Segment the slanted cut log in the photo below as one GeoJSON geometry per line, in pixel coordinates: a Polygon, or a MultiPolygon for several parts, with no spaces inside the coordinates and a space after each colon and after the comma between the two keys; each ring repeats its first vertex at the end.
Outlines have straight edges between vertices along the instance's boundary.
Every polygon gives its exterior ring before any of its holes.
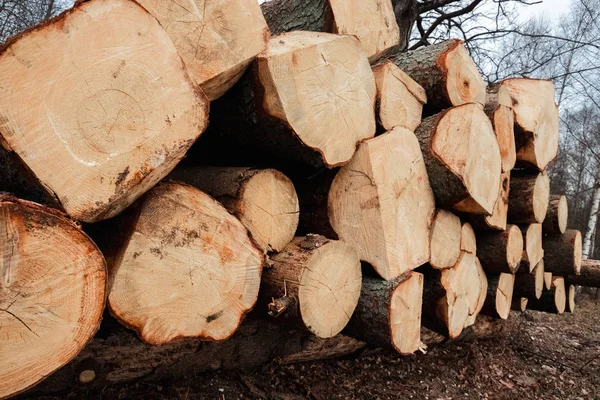
{"type": "Polygon", "coordinates": [[[519,312],[522,312],[526,311],[529,299],[527,297],[523,297],[515,296],[513,293],[513,299],[511,305],[511,310],[519,312]]]}
{"type": "MultiPolygon", "coordinates": [[[[46,193],[56,205],[77,220],[92,222],[112,217],[118,214],[169,173],[203,131],[208,121],[208,102],[204,94],[197,89],[188,75],[172,41],[154,18],[135,2],[125,0],[80,1],[76,6],[45,25],[32,29],[12,40],[0,55],[0,143],[12,156],[18,168],[28,171],[31,185],[46,193]]],[[[4,169],[0,173],[0,187],[26,197],[19,182],[12,181],[13,173],[4,169]]]]}
{"type": "Polygon", "coordinates": [[[477,245],[476,236],[474,231],[472,227],[469,223],[466,222],[462,224],[461,233],[461,242],[460,247],[461,251],[464,251],[472,254],[477,255],[477,245]]]}
{"type": "Polygon", "coordinates": [[[348,2],[344,0],[275,0],[263,3],[261,7],[272,33],[277,34],[298,30],[321,31],[355,36],[360,40],[362,49],[373,63],[400,44],[400,33],[391,0],[365,0],[358,2],[348,2]]]}
{"type": "Polygon", "coordinates": [[[500,187],[498,195],[491,215],[474,214],[468,214],[465,216],[476,230],[487,231],[503,231],[507,229],[507,224],[508,202],[510,187],[510,172],[503,172],[501,175],[500,187]]]}
{"type": "Polygon", "coordinates": [[[588,287],[593,287],[600,288],[600,261],[586,259],[588,260],[582,260],[582,262],[579,275],[574,275],[573,273],[569,273],[568,278],[568,282],[571,284],[588,287]]]}
{"type": "Polygon", "coordinates": [[[391,61],[425,89],[428,101],[425,109],[427,116],[448,108],[468,103],[478,103],[481,109],[486,101],[486,87],[477,67],[469,54],[462,41],[456,39],[452,39],[437,44],[420,48],[416,50],[397,54],[392,57],[391,61]]]}
{"type": "Polygon", "coordinates": [[[221,369],[226,370],[255,369],[275,359],[285,364],[339,357],[353,353],[363,348],[365,344],[342,334],[328,339],[318,338],[306,331],[295,331],[273,321],[252,316],[246,319],[231,339],[221,342],[209,342],[194,340],[179,341],[159,346],[153,346],[143,343],[131,332],[120,326],[110,318],[105,318],[101,330],[102,334],[95,337],[74,360],[29,392],[27,396],[57,394],[88,389],[95,389],[117,384],[162,382],[187,376],[192,372],[199,373],[221,369]]]}
{"type": "Polygon", "coordinates": [[[531,224],[542,223],[545,219],[548,208],[550,192],[550,182],[548,176],[545,172],[533,174],[527,171],[514,170],[511,175],[510,184],[508,215],[508,222],[515,224],[531,224]]]}
{"type": "Polygon", "coordinates": [[[476,256],[463,251],[457,263],[453,268],[441,270],[424,269],[425,277],[423,305],[423,313],[422,317],[424,326],[437,332],[452,338],[458,337],[467,324],[471,316],[476,313],[480,301],[480,283],[478,260],[476,256]]]}
{"type": "Polygon", "coordinates": [[[420,332],[421,326],[421,314],[423,291],[423,275],[415,272],[408,272],[393,280],[387,281],[376,278],[367,277],[363,278],[361,295],[356,309],[346,330],[347,333],[375,346],[391,347],[401,354],[412,354],[421,348],[420,332]]]}
{"type": "Polygon", "coordinates": [[[226,207],[228,211],[237,217],[248,230],[253,238],[264,253],[281,251],[293,238],[297,230],[299,218],[299,201],[293,184],[290,179],[277,170],[236,167],[189,167],[176,169],[168,176],[175,180],[179,180],[198,188],[213,197],[226,207]]]}
{"type": "Polygon", "coordinates": [[[516,163],[516,153],[514,131],[514,114],[512,108],[512,101],[508,89],[502,86],[496,85],[487,88],[486,102],[484,110],[490,119],[492,123],[500,149],[502,164],[502,172],[510,172],[514,167],[516,163]]]}
{"type": "Polygon", "coordinates": [[[474,325],[484,305],[487,296],[488,284],[485,272],[478,258],[475,259],[476,268],[475,266],[476,274],[470,274],[467,281],[465,283],[470,288],[469,293],[469,301],[470,305],[469,310],[469,315],[465,324],[465,328],[474,325]]]}
{"type": "Polygon", "coordinates": [[[330,223],[340,239],[355,247],[361,259],[371,264],[383,279],[392,279],[407,271],[412,270],[428,262],[430,257],[430,228],[435,209],[435,202],[427,177],[427,173],[418,142],[413,133],[403,128],[396,128],[391,131],[361,144],[350,163],[342,167],[334,179],[329,192],[328,209],[330,223]]]}
{"type": "Polygon", "coordinates": [[[528,268],[524,268],[519,270],[516,275],[514,294],[518,297],[524,297],[534,299],[538,299],[541,297],[545,284],[545,273],[544,260],[542,260],[534,267],[533,271],[530,272],[528,268]]]}
{"type": "Polygon", "coordinates": [[[122,232],[126,232],[117,249],[113,249],[114,255],[109,258],[111,286],[108,298],[110,313],[124,325],[136,331],[142,340],[152,345],[161,345],[177,339],[190,337],[216,341],[228,339],[237,329],[241,321],[257,300],[263,259],[263,254],[249,237],[246,228],[218,202],[198,189],[179,183],[166,183],[158,186],[145,195],[132,211],[132,217],[123,219],[122,232]]]}
{"type": "Polygon", "coordinates": [[[477,104],[471,103],[450,109],[431,117],[424,119],[416,131],[427,167],[430,183],[439,206],[453,208],[459,211],[476,214],[491,214],[497,199],[500,186],[500,151],[489,119],[477,104]]]}
{"type": "Polygon", "coordinates": [[[481,313],[494,318],[507,319],[510,313],[513,296],[513,292],[515,281],[515,275],[504,273],[498,274],[488,274],[488,290],[485,303],[481,313]]]}
{"type": "Polygon", "coordinates": [[[480,232],[477,236],[477,241],[479,249],[479,258],[483,267],[486,272],[495,273],[508,273],[513,274],[518,270],[523,254],[524,246],[522,233],[518,226],[514,225],[508,225],[506,230],[501,232],[480,232]]]}
{"type": "Polygon", "coordinates": [[[553,276],[552,272],[549,272],[545,271],[544,274],[544,287],[546,290],[550,290],[553,276]]]}
{"type": "Polygon", "coordinates": [[[570,283],[565,283],[566,287],[565,288],[567,292],[566,307],[566,311],[570,313],[574,313],[575,312],[576,304],[576,286],[572,284],[569,282],[570,283]]]}
{"type": "Polygon", "coordinates": [[[106,265],[102,254],[88,236],[82,232],[79,226],[58,211],[4,194],[0,194],[0,316],[0,398],[9,398],[33,386],[66,364],[79,353],[98,330],[105,304],[106,265]]]}
{"type": "Polygon", "coordinates": [[[532,224],[528,226],[522,226],[521,230],[523,234],[524,248],[523,256],[521,262],[521,269],[525,269],[531,272],[535,267],[544,257],[546,253],[542,241],[542,224],[532,224]]]}
{"type": "Polygon", "coordinates": [[[276,167],[288,175],[292,169],[312,167],[316,170],[343,165],[351,159],[359,143],[374,136],[376,131],[375,108],[376,85],[370,65],[356,38],[325,33],[305,32],[291,32],[273,38],[268,42],[267,49],[258,55],[254,71],[247,73],[238,85],[217,101],[211,103],[211,123],[208,130],[191,155],[192,160],[198,159],[218,165],[226,163],[276,167]]]}
{"type": "Polygon", "coordinates": [[[179,54],[183,60],[191,77],[202,89],[211,101],[218,98],[236,83],[257,54],[263,51],[269,38],[269,30],[258,3],[253,0],[218,0],[214,1],[188,0],[182,3],[173,1],[138,0],[138,2],[160,22],[175,45],[179,54]]]}
{"type": "Polygon", "coordinates": [[[427,102],[425,90],[404,72],[396,67],[391,61],[387,61],[373,67],[373,71],[377,88],[376,107],[376,113],[378,124],[386,131],[390,130],[396,127],[403,127],[414,132],[421,122],[423,105],[427,102]]]}
{"type": "Polygon", "coordinates": [[[546,270],[555,274],[568,276],[569,275],[579,275],[582,263],[582,242],[581,233],[576,230],[568,230],[562,235],[547,235],[544,239],[545,267],[546,270]]]}
{"type": "Polygon", "coordinates": [[[549,290],[543,292],[540,299],[530,299],[528,305],[528,309],[558,314],[563,314],[565,310],[566,306],[567,294],[565,288],[564,277],[553,277],[551,287],[549,290]]]}
{"type": "Polygon", "coordinates": [[[297,237],[280,252],[270,258],[270,268],[265,269],[262,282],[262,295],[269,301],[268,308],[269,315],[306,330],[321,338],[329,338],[339,334],[347,324],[358,303],[361,290],[361,267],[359,258],[352,246],[344,242],[331,240],[319,235],[308,235],[304,237],[297,237]]]}
{"type": "Polygon", "coordinates": [[[566,196],[562,195],[550,195],[549,206],[543,224],[543,232],[547,234],[564,234],[567,228],[568,214],[568,204],[566,196]]]}
{"type": "Polygon", "coordinates": [[[515,126],[514,128],[517,154],[517,164],[521,163],[527,166],[533,166],[541,171],[545,170],[549,163],[556,157],[558,150],[559,128],[559,117],[558,108],[555,102],[555,91],[554,84],[549,80],[539,80],[527,78],[514,78],[503,81],[500,85],[507,89],[511,96],[514,113],[515,126]]]}
{"type": "Polygon", "coordinates": [[[462,230],[461,220],[456,215],[444,210],[437,210],[431,228],[431,253],[429,262],[432,267],[438,269],[452,268],[458,260],[461,252],[462,230]]]}

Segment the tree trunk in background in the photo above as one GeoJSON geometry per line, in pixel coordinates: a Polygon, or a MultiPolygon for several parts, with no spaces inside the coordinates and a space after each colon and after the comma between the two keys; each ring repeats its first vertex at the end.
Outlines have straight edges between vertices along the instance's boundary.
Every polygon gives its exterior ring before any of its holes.
{"type": "Polygon", "coordinates": [[[598,178],[600,178],[600,171],[596,179],[596,185],[593,193],[592,200],[591,210],[586,229],[585,237],[583,243],[583,258],[586,259],[590,257],[592,248],[592,240],[593,234],[595,230],[598,216],[598,212],[600,207],[600,183],[598,178]]]}

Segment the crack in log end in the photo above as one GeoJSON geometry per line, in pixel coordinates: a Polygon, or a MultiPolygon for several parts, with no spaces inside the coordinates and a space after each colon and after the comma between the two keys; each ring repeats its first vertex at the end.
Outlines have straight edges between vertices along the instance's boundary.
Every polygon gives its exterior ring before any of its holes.
{"type": "Polygon", "coordinates": [[[33,334],[38,337],[40,336],[32,330],[23,320],[13,313],[9,311],[7,310],[9,309],[0,309],[0,311],[4,312],[11,316],[17,320],[28,330],[33,334]]]}
{"type": "Polygon", "coordinates": [[[206,322],[209,323],[210,323],[216,320],[222,316],[224,312],[223,310],[222,310],[218,312],[210,315],[206,317],[206,322]]]}

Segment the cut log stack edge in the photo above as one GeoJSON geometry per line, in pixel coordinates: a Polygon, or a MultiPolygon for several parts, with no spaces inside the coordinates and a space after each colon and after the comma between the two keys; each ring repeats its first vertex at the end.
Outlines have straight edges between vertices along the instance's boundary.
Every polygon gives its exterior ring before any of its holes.
{"type": "Polygon", "coordinates": [[[573,285],[600,286],[600,261],[581,260],[581,233],[567,229],[567,198],[551,194],[546,169],[558,151],[558,111],[551,81],[511,78],[488,88],[461,41],[454,40],[399,54],[399,30],[390,0],[347,1],[275,0],[259,6],[255,0],[206,1],[203,10],[185,8],[172,1],[91,0],[81,2],[58,17],[11,40],[0,54],[0,195],[0,399],[31,389],[49,376],[36,390],[50,391],[74,385],[101,385],[164,376],[165,368],[202,370],[253,365],[275,357],[288,362],[325,358],[356,351],[364,342],[409,354],[426,348],[427,337],[441,334],[453,339],[478,322],[478,314],[506,320],[511,310],[531,309],[557,313],[574,310],[573,285]],[[100,326],[104,309],[111,313],[100,326]]]}

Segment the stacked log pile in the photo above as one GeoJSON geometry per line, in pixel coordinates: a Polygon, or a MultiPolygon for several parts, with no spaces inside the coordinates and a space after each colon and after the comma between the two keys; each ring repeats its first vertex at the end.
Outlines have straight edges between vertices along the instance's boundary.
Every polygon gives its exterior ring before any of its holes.
{"type": "Polygon", "coordinates": [[[575,311],[573,285],[600,286],[600,262],[581,260],[581,233],[568,229],[566,197],[551,194],[546,170],[558,150],[558,114],[551,81],[513,78],[487,87],[463,43],[453,40],[398,54],[399,32],[390,0],[307,0],[304,8],[295,0],[274,0],[259,6],[255,0],[207,1],[202,12],[169,1],[85,0],[50,22],[12,39],[0,54],[0,191],[13,193],[0,195],[0,399],[21,393],[51,376],[34,391],[44,392],[164,377],[180,372],[256,366],[277,356],[284,363],[346,355],[369,344],[410,355],[442,337],[459,338],[468,327],[470,332],[489,331],[489,320],[509,318],[510,310],[575,311]]]}

